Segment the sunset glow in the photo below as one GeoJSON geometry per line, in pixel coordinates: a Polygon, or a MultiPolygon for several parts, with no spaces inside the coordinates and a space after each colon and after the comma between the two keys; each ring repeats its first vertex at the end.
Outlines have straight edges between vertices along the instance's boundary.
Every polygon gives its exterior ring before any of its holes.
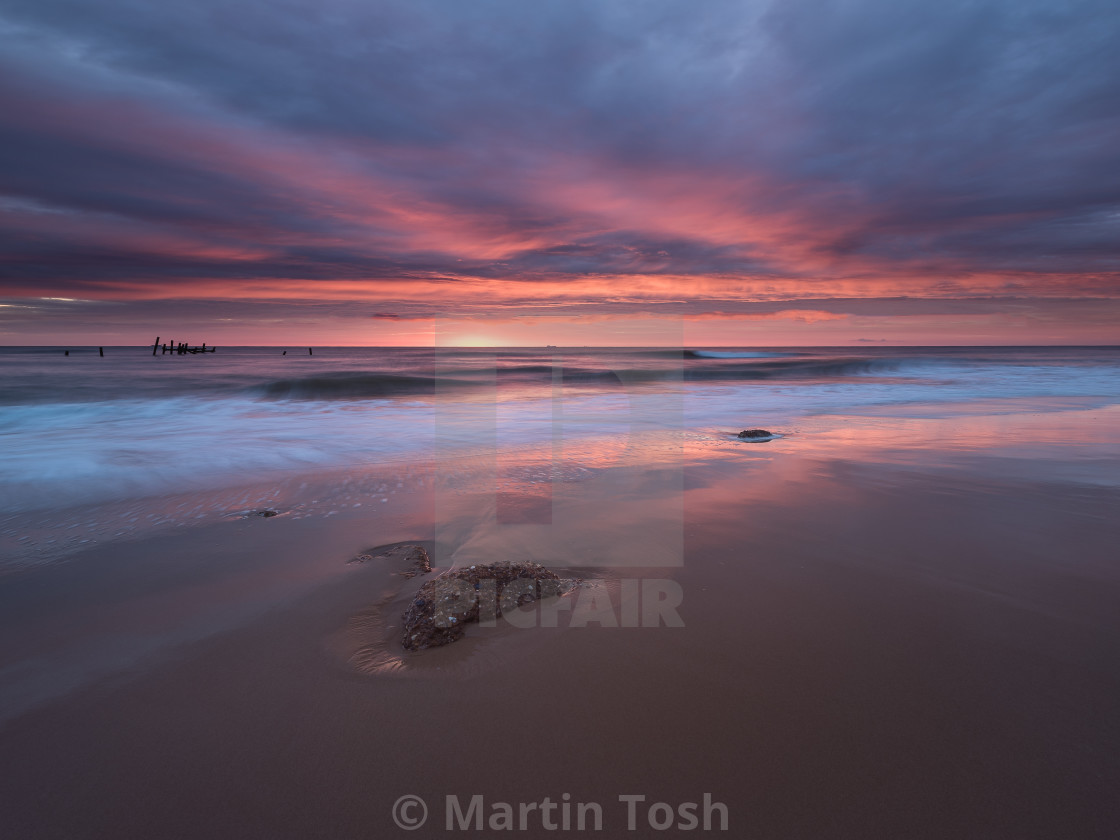
{"type": "Polygon", "coordinates": [[[0,0],[0,752],[2,840],[310,840],[517,836],[832,838],[1118,838],[1120,640],[1120,3],[1096,0],[0,0]]]}
{"type": "Polygon", "coordinates": [[[157,329],[177,327],[225,344],[432,344],[434,318],[477,320],[463,342],[628,344],[644,332],[617,325],[648,318],[680,321],[686,341],[715,344],[986,343],[1114,343],[1120,339],[1116,196],[1116,57],[1091,17],[1056,11],[1045,21],[1018,4],[992,13],[872,2],[815,9],[764,3],[706,9],[559,5],[549,15],[507,3],[500,14],[467,4],[340,6],[330,16],[296,5],[281,13],[242,10],[252,25],[213,31],[206,1],[188,11],[107,3],[95,15],[55,13],[34,4],[13,3],[0,16],[0,140],[5,150],[0,183],[0,343],[146,343],[157,329]],[[906,35],[869,70],[863,53],[887,25],[906,35]]]}

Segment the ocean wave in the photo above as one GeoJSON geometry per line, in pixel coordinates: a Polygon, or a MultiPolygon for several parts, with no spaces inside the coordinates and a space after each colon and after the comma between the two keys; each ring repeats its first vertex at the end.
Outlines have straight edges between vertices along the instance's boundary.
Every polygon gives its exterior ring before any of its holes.
{"type": "Polygon", "coordinates": [[[268,399],[288,399],[311,400],[388,398],[400,396],[416,396],[433,395],[437,388],[467,386],[473,383],[466,380],[417,375],[381,373],[340,373],[320,374],[308,377],[274,380],[250,388],[248,393],[268,399]]]}
{"type": "Polygon", "coordinates": [[[598,367],[534,365],[516,365],[486,368],[475,367],[455,369],[450,376],[365,372],[335,372],[306,377],[273,380],[250,387],[248,393],[259,398],[278,400],[384,399],[432,396],[445,389],[491,388],[504,381],[544,385],[554,382],[556,373],[564,384],[602,388],[680,381],[741,381],[818,378],[822,379],[843,378],[898,371],[905,365],[897,359],[846,358],[842,359],[761,357],[744,356],[727,357],[731,362],[687,364],[650,367],[598,367]],[[735,364],[734,359],[742,359],[743,363],[735,364]]]}
{"type": "Polygon", "coordinates": [[[684,354],[685,358],[704,359],[743,359],[766,358],[780,358],[793,356],[797,354],[785,352],[759,351],[737,351],[691,350],[685,350],[684,354]]]}
{"type": "Polygon", "coordinates": [[[686,359],[658,361],[627,351],[576,356],[560,373],[563,389],[553,390],[555,367],[525,355],[486,368],[480,354],[453,358],[454,367],[412,354],[362,351],[339,359],[278,357],[154,360],[148,355],[110,367],[92,353],[85,368],[52,357],[26,362],[11,379],[28,384],[16,402],[0,406],[0,510],[8,512],[183,490],[205,489],[338,466],[408,462],[481,448],[554,445],[559,422],[565,436],[638,441],[635,430],[661,430],[676,422],[688,428],[723,426],[730,433],[748,423],[781,430],[805,415],[844,413],[929,415],[927,404],[981,405],[990,413],[992,400],[1032,400],[1032,406],[1113,405],[1120,393],[1120,351],[965,349],[847,353],[805,351],[779,358],[686,359]],[[31,387],[55,388],[44,396],[31,387]]]}
{"type": "Polygon", "coordinates": [[[773,359],[738,365],[722,365],[689,367],[684,370],[685,380],[719,380],[736,381],[817,378],[821,379],[846,378],[878,373],[896,373],[904,366],[898,359],[873,359],[856,357],[833,359],[809,358],[773,359]]]}

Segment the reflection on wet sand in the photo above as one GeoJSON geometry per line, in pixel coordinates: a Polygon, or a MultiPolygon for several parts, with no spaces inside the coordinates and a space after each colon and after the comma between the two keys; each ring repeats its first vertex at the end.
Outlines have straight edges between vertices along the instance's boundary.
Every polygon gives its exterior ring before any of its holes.
{"type": "Polygon", "coordinates": [[[1120,738],[1113,719],[1120,692],[1120,577],[1115,566],[1118,453],[1115,408],[1016,413],[1005,403],[998,413],[888,417],[850,414],[802,417],[764,446],[738,443],[735,427],[634,432],[472,452],[448,447],[395,496],[359,469],[312,480],[315,516],[219,521],[190,540],[161,536],[78,558],[69,575],[33,578],[3,610],[8,672],[76,679],[30,698],[0,735],[0,750],[19,771],[8,776],[5,817],[26,835],[43,823],[57,836],[241,836],[245,822],[216,825],[210,803],[236,802],[273,837],[376,835],[397,796],[456,793],[527,802],[558,791],[586,800],[638,789],[666,797],[689,785],[729,804],[736,836],[900,836],[1107,836],[1114,824],[1120,738]],[[409,655],[399,645],[400,615],[421,584],[376,561],[346,565],[355,554],[389,541],[424,541],[438,569],[504,559],[538,561],[565,575],[599,578],[617,621],[469,627],[462,641],[409,655]],[[667,579],[680,587],[679,623],[626,623],[642,582],[667,579]],[[176,636],[177,617],[205,626],[210,605],[224,597],[229,608],[209,633],[176,636]],[[155,626],[167,642],[147,656],[114,657],[155,626]],[[533,497],[525,516],[502,515],[502,497],[533,497]],[[66,670],[76,660],[105,663],[97,675],[66,670]],[[48,617],[70,613],[75,627],[51,625],[48,617]],[[255,574],[232,575],[239,562],[255,574]]]}

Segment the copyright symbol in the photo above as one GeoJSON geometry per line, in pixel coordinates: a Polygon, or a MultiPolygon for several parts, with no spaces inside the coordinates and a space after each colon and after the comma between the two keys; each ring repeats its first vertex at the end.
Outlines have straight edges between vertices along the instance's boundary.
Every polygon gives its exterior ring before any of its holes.
{"type": "Polygon", "coordinates": [[[426,804],[420,797],[413,795],[403,795],[394,804],[392,810],[393,819],[397,826],[404,830],[413,830],[423,826],[428,816],[428,810],[426,804]]]}

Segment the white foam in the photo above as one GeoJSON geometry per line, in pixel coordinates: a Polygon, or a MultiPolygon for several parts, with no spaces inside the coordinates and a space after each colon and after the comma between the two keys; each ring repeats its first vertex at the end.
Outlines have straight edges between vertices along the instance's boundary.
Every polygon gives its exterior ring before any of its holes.
{"type": "Polygon", "coordinates": [[[636,446],[642,432],[721,428],[732,434],[743,428],[789,428],[798,417],[836,413],[906,414],[922,403],[959,404],[961,414],[978,401],[1031,399],[1043,411],[1067,398],[1095,399],[1106,405],[1120,400],[1120,369],[1113,365],[968,364],[940,361],[907,367],[904,377],[870,376],[841,380],[710,382],[635,387],[619,391],[568,394],[559,405],[548,396],[496,401],[470,393],[455,401],[344,400],[261,400],[239,395],[204,399],[177,397],[0,406],[0,510],[16,512],[183,491],[204,490],[270,480],[270,475],[344,466],[360,466],[488,449],[526,446],[589,438],[612,439],[624,446],[636,446]]]}

